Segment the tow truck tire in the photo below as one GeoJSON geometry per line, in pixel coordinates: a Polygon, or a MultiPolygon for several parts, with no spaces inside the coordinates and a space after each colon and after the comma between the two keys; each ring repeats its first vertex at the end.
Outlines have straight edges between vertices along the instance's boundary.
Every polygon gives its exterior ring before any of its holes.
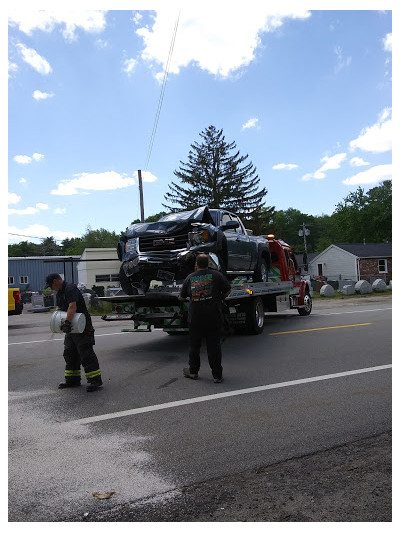
{"type": "Polygon", "coordinates": [[[254,281],[257,282],[267,282],[268,280],[268,269],[267,264],[264,258],[260,258],[259,262],[254,272],[254,281]]]}
{"type": "Polygon", "coordinates": [[[263,301],[261,297],[258,297],[250,299],[246,307],[246,324],[245,328],[247,333],[252,335],[259,334],[263,331],[264,323],[264,306],[263,301]]]}
{"type": "Polygon", "coordinates": [[[311,295],[307,292],[304,297],[304,308],[298,308],[298,313],[302,316],[306,316],[310,315],[312,308],[312,300],[311,295]]]}
{"type": "Polygon", "coordinates": [[[119,279],[121,287],[125,294],[130,295],[132,295],[134,291],[129,279],[126,275],[124,271],[122,266],[121,265],[119,275],[119,279]]]}

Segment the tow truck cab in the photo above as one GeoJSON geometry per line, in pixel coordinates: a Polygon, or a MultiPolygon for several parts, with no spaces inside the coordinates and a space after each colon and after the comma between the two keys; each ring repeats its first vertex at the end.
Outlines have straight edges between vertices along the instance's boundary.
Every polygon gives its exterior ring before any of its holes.
{"type": "Polygon", "coordinates": [[[282,240],[276,239],[274,235],[270,234],[263,237],[268,240],[271,254],[271,268],[269,274],[269,279],[272,281],[291,281],[294,283],[301,281],[300,272],[294,251],[292,247],[282,240]]]}

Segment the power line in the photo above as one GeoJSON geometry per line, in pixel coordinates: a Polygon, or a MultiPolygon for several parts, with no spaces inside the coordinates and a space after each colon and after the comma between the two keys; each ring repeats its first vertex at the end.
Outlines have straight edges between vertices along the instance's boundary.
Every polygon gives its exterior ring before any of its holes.
{"type": "Polygon", "coordinates": [[[180,14],[180,10],[179,12],[175,24],[173,35],[171,41],[167,62],[166,67],[164,72],[164,76],[161,90],[157,109],[154,123],[153,128],[150,139],[148,151],[146,161],[144,166],[144,170],[147,170],[152,150],[159,119],[163,101],[169,70],[171,60],[175,42],[179,22],[180,14]]]}

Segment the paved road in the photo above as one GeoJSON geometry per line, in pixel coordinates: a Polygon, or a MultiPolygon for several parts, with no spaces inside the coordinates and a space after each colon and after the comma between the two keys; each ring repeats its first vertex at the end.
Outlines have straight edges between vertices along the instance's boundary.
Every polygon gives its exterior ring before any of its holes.
{"type": "Polygon", "coordinates": [[[181,487],[266,466],[384,433],[391,429],[391,297],[345,301],[317,301],[310,317],[300,317],[295,311],[285,315],[269,315],[262,336],[230,336],[223,345],[224,384],[214,384],[204,355],[199,381],[185,380],[180,374],[186,362],[187,337],[170,337],[162,332],[121,334],[121,325],[108,324],[95,317],[96,345],[105,384],[104,389],[89,395],[83,388],[58,392],[57,383],[63,379],[62,336],[49,333],[49,315],[27,313],[9,319],[10,459],[10,491],[9,520],[14,521],[76,520],[148,497],[166,498],[178,493],[181,487]],[[93,497],[93,492],[114,492],[110,499],[100,500],[93,497]]]}

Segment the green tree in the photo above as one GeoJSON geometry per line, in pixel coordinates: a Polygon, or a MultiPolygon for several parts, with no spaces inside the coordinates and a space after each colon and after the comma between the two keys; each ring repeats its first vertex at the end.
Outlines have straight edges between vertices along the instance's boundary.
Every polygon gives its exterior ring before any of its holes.
{"type": "MultiPolygon", "coordinates": [[[[148,223],[152,222],[156,222],[162,217],[168,214],[167,212],[163,211],[160,212],[154,215],[151,215],[146,218],[145,218],[144,222],[148,223]]],[[[135,219],[135,220],[130,223],[132,224],[141,223],[140,219],[135,219]]]]}
{"type": "Polygon", "coordinates": [[[166,193],[164,197],[167,203],[162,205],[171,211],[188,210],[207,204],[210,208],[223,208],[239,214],[250,213],[262,207],[264,198],[268,191],[264,188],[258,189],[260,181],[256,169],[251,162],[247,163],[248,155],[242,156],[236,148],[235,142],[227,143],[222,129],[218,131],[214,126],[210,126],[200,133],[202,143],[194,142],[191,146],[187,163],[180,161],[181,166],[173,173],[181,182],[181,186],[173,182],[169,185],[170,191],[166,193]]]}
{"type": "Polygon", "coordinates": [[[20,243],[8,245],[8,257],[30,257],[40,255],[40,245],[31,242],[25,241],[21,241],[20,243]]]}
{"type": "Polygon", "coordinates": [[[44,238],[39,246],[39,251],[40,251],[39,255],[43,256],[60,255],[61,252],[62,254],[62,246],[58,245],[57,242],[54,237],[46,237],[48,238],[44,238]]]}

